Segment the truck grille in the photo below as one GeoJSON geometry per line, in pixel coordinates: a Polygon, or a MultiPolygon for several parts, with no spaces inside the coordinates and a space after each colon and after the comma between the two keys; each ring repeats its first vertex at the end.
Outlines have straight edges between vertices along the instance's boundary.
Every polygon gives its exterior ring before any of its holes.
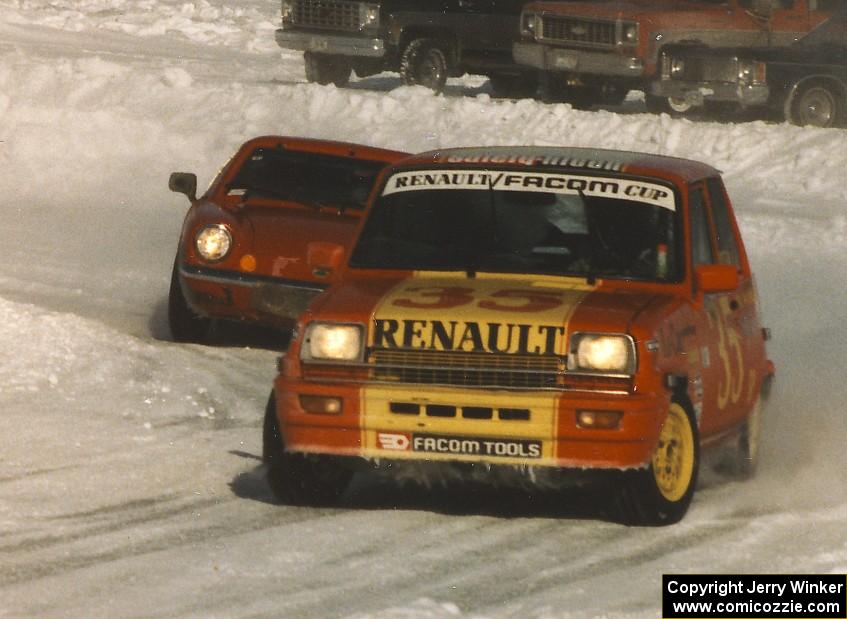
{"type": "Polygon", "coordinates": [[[612,21],[602,21],[547,15],[543,15],[540,40],[574,44],[579,46],[608,48],[615,47],[618,39],[616,32],[616,23],[612,21]]]}
{"type": "Polygon", "coordinates": [[[377,349],[371,352],[369,359],[372,379],[380,381],[419,384],[453,385],[467,387],[493,387],[523,389],[547,389],[556,388],[565,369],[565,361],[562,357],[535,355],[505,355],[473,353],[417,351],[377,349]]]}
{"type": "Polygon", "coordinates": [[[357,31],[361,30],[360,3],[351,1],[339,0],[297,0],[294,4],[291,19],[292,23],[298,26],[304,26],[330,30],[357,31]]]}

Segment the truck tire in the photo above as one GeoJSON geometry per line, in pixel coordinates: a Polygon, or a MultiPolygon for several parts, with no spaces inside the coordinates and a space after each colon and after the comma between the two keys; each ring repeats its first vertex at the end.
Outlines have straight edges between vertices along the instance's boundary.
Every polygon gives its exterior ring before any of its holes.
{"type": "Polygon", "coordinates": [[[208,336],[212,322],[210,318],[199,315],[190,308],[185,298],[179,281],[178,262],[175,261],[172,272],[168,302],[168,324],[173,340],[182,343],[202,343],[208,336]]]}
{"type": "Polygon", "coordinates": [[[842,123],[842,119],[844,102],[843,97],[834,87],[824,82],[814,82],[800,88],[791,101],[788,119],[791,123],[802,126],[825,127],[835,127],[842,123]]]}
{"type": "Polygon", "coordinates": [[[662,97],[645,93],[645,105],[649,113],[659,114],[664,113],[677,118],[684,117],[690,113],[695,107],[683,99],[671,97],[662,97]]]}
{"type": "Polygon", "coordinates": [[[281,504],[308,506],[330,506],[336,504],[350,482],[353,474],[352,470],[338,464],[332,457],[322,456],[314,456],[287,452],[278,426],[275,397],[272,391],[267,404],[263,428],[263,448],[262,459],[267,467],[267,481],[274,496],[281,504]]]}
{"type": "Polygon", "coordinates": [[[656,450],[648,468],[641,470],[624,472],[615,491],[616,515],[627,524],[652,526],[673,524],[682,519],[689,507],[694,493],[698,475],[700,455],[699,450],[699,438],[696,423],[690,409],[675,401],[669,405],[667,417],[663,425],[656,450]]]}
{"type": "Polygon", "coordinates": [[[442,93],[449,71],[447,47],[435,39],[427,38],[419,38],[411,41],[402,52],[400,64],[400,74],[406,85],[421,85],[429,88],[437,93],[442,93]]]}
{"type": "Polygon", "coordinates": [[[333,84],[339,87],[343,87],[348,84],[352,70],[352,65],[349,60],[341,56],[334,56],[322,54],[318,54],[307,51],[304,55],[305,72],[307,81],[324,85],[333,84]]]}

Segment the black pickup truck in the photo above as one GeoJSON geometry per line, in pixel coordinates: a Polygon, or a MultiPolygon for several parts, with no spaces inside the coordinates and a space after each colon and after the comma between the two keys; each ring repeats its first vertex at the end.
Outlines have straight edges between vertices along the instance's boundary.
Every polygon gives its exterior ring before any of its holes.
{"type": "Polygon", "coordinates": [[[470,72],[489,76],[495,94],[503,96],[528,96],[534,94],[536,87],[536,73],[514,64],[511,45],[519,38],[519,18],[523,0],[384,0],[372,1],[346,0],[281,0],[281,25],[274,37],[281,48],[304,51],[306,76],[309,81],[324,84],[346,85],[353,70],[359,78],[387,71],[398,71],[407,85],[421,84],[440,93],[447,78],[470,72]]]}

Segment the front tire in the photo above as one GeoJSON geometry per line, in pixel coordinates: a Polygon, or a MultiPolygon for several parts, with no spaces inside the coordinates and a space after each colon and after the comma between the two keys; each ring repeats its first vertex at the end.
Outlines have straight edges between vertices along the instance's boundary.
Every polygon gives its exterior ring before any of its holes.
{"type": "Polygon", "coordinates": [[[422,85],[439,94],[443,91],[449,71],[447,48],[437,40],[428,38],[419,38],[411,41],[406,47],[401,55],[400,74],[406,85],[422,85]]]}
{"type": "Polygon", "coordinates": [[[287,452],[278,425],[275,396],[272,391],[267,404],[263,429],[263,461],[267,466],[267,480],[274,496],[280,503],[291,505],[328,506],[336,504],[352,479],[353,471],[344,467],[330,457],[291,453],[287,452]]]}
{"type": "Polygon", "coordinates": [[[334,56],[323,54],[318,54],[307,51],[304,55],[305,73],[307,81],[324,85],[333,84],[339,87],[343,87],[348,84],[352,70],[352,64],[346,58],[339,56],[334,56]]]}
{"type": "Polygon", "coordinates": [[[615,494],[618,516],[627,524],[652,526],[673,524],[681,520],[689,508],[694,493],[698,475],[700,458],[699,439],[696,423],[690,411],[680,403],[674,401],[670,404],[666,419],[661,430],[658,443],[650,464],[647,469],[625,473],[615,494]]]}
{"type": "Polygon", "coordinates": [[[791,101],[788,120],[795,125],[826,128],[838,126],[842,121],[844,101],[841,95],[831,86],[825,83],[813,83],[802,88],[791,101]]]}
{"type": "Polygon", "coordinates": [[[168,301],[168,323],[173,340],[182,343],[202,343],[208,336],[212,322],[210,318],[199,315],[190,308],[184,295],[179,281],[178,264],[176,261],[173,268],[168,301]]]}

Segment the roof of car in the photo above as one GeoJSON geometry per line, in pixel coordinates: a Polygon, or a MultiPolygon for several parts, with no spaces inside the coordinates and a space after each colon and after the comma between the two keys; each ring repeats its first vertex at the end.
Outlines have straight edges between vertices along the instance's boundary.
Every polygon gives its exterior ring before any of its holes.
{"type": "Polygon", "coordinates": [[[689,182],[720,174],[719,170],[707,164],[693,160],[654,154],[618,150],[572,147],[542,146],[494,146],[490,147],[466,147],[435,150],[411,156],[394,165],[405,167],[418,167],[422,165],[451,163],[462,164],[475,164],[487,167],[556,167],[572,170],[605,171],[664,176],[670,174],[689,182]]]}

